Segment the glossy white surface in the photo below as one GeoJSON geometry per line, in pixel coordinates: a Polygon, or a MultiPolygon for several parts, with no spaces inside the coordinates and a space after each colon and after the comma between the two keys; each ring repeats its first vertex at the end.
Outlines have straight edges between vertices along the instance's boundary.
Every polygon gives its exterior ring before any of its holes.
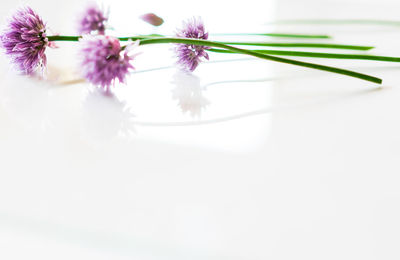
{"type": "MultiPolygon", "coordinates": [[[[143,48],[136,64],[137,72],[131,76],[126,86],[118,86],[113,97],[105,97],[87,84],[80,81],[74,70],[75,49],[72,43],[61,43],[59,49],[48,51],[49,64],[48,81],[17,76],[10,69],[4,57],[0,57],[0,259],[113,259],[238,259],[399,259],[400,229],[400,114],[399,65],[375,62],[312,60],[326,64],[337,65],[382,77],[385,83],[381,86],[341,76],[241,57],[212,54],[210,63],[205,63],[192,75],[186,75],[169,66],[174,62],[169,46],[143,48]]],[[[233,5],[226,13],[220,9],[230,1],[199,2],[198,10],[191,4],[178,1],[168,1],[134,4],[129,1],[111,1],[115,28],[124,33],[134,33],[135,29],[123,22],[122,17],[154,11],[168,20],[161,32],[169,33],[188,14],[201,15],[214,31],[243,32],[246,28],[305,33],[329,33],[335,35],[335,42],[378,45],[373,54],[399,55],[400,27],[357,26],[293,26],[261,25],[275,19],[302,18],[359,18],[398,19],[398,1],[246,1],[247,7],[233,5]]],[[[69,18],[79,9],[80,1],[61,2],[27,1],[41,13],[56,32],[73,33],[69,18]]],[[[2,1],[2,17],[15,7],[14,1],[2,1]]],[[[147,32],[152,29],[136,20],[138,31],[147,32]]]]}

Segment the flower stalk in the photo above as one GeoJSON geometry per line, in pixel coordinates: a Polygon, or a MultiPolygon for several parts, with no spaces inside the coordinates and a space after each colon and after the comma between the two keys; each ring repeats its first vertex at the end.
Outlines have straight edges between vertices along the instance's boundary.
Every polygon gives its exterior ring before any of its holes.
{"type": "MultiPolygon", "coordinates": [[[[311,48],[342,49],[355,50],[366,51],[370,50],[374,48],[373,46],[353,45],[341,44],[319,43],[288,43],[266,42],[229,42],[213,41],[228,45],[249,46],[279,47],[286,48],[311,48]]],[[[157,38],[155,39],[166,38],[172,38],[170,37],[165,37],[161,35],[140,35],[142,36],[122,37],[117,37],[121,41],[126,41],[133,40],[131,41],[157,38]]],[[[48,36],[49,41],[78,41],[82,36],[48,36]]]]}
{"type": "MultiPolygon", "coordinates": [[[[287,56],[305,57],[316,58],[340,59],[363,60],[381,61],[392,62],[400,62],[400,57],[382,56],[373,55],[355,54],[350,54],[328,53],[313,52],[291,51],[269,50],[253,50],[253,51],[261,53],[270,55],[287,56]]],[[[219,53],[229,53],[234,54],[235,52],[227,50],[221,49],[209,49],[208,51],[219,53]]]]}
{"type": "Polygon", "coordinates": [[[348,70],[342,69],[335,67],[327,66],[313,63],[305,62],[272,56],[254,51],[245,49],[242,49],[217,42],[195,39],[164,37],[166,38],[160,38],[146,39],[141,41],[140,45],[158,44],[169,43],[177,43],[195,45],[206,46],[211,47],[215,47],[228,50],[236,53],[243,54],[259,58],[273,61],[283,63],[325,71],[344,75],[380,84],[382,83],[382,79],[372,76],[348,70]]]}
{"type": "Polygon", "coordinates": [[[304,34],[296,34],[276,33],[212,33],[209,35],[216,36],[263,36],[279,38],[295,38],[314,39],[331,39],[332,37],[328,35],[324,35],[304,34]]]}
{"type": "MultiPolygon", "coordinates": [[[[299,66],[324,71],[340,74],[380,84],[382,83],[382,79],[369,75],[335,67],[300,61],[268,55],[270,54],[277,55],[284,55],[282,54],[271,52],[268,54],[258,50],[258,51],[243,49],[228,45],[224,42],[217,42],[205,40],[185,38],[169,37],[165,37],[157,38],[145,36],[136,36],[134,37],[127,37],[117,38],[121,41],[134,40],[140,40],[140,45],[163,44],[173,43],[212,47],[222,49],[230,53],[235,53],[247,55],[267,60],[299,66]]],[[[79,41],[80,36],[48,36],[49,41],[79,41]]],[[[289,52],[285,53],[290,57],[289,52]]],[[[297,54],[295,52],[291,52],[291,54],[297,54]]],[[[214,48],[213,51],[217,51],[214,48]]],[[[299,51],[298,55],[301,55],[299,51]]],[[[290,55],[295,56],[297,55],[290,55]]]]}
{"type": "Polygon", "coordinates": [[[389,20],[367,19],[289,19],[287,20],[279,20],[274,22],[266,23],[269,24],[295,24],[300,25],[304,24],[311,25],[322,25],[320,24],[329,25],[371,25],[388,26],[392,26],[396,27],[400,26],[400,21],[393,20],[389,20]]]}

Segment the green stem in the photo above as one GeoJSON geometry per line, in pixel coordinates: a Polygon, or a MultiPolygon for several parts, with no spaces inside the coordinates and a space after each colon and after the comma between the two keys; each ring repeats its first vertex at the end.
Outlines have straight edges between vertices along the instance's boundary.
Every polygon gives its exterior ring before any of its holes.
{"type": "Polygon", "coordinates": [[[275,33],[213,33],[209,35],[216,36],[264,36],[282,38],[296,38],[315,39],[331,39],[332,37],[328,35],[319,35],[299,34],[295,34],[275,33]]]}
{"type": "Polygon", "coordinates": [[[49,42],[50,41],[80,41],[78,40],[82,37],[80,36],[62,36],[56,35],[54,36],[47,36],[49,42]]]}
{"type": "MultiPolygon", "coordinates": [[[[282,58],[268,55],[254,51],[242,49],[227,45],[225,43],[196,39],[180,38],[166,37],[158,38],[138,36],[139,37],[128,37],[118,38],[122,41],[133,40],[141,40],[140,45],[158,44],[171,43],[177,43],[195,45],[212,47],[229,50],[233,52],[252,56],[263,59],[294,65],[325,71],[331,72],[344,75],[380,84],[382,83],[382,80],[379,78],[364,74],[348,70],[317,64],[282,58]]],[[[79,41],[80,36],[49,36],[48,39],[50,41],[79,41]]]]}
{"type": "Polygon", "coordinates": [[[400,21],[388,20],[384,20],[362,19],[342,19],[344,20],[336,19],[294,19],[292,20],[281,20],[274,22],[266,23],[269,24],[315,24],[320,25],[318,24],[339,25],[356,24],[363,25],[373,25],[394,26],[400,26],[400,21]]]}
{"type": "MultiPolygon", "coordinates": [[[[265,36],[281,38],[295,38],[316,39],[331,39],[332,37],[328,35],[319,35],[299,34],[295,34],[273,33],[215,33],[217,34],[212,34],[210,35],[217,36],[265,36]]],[[[50,42],[51,41],[78,41],[81,36],[48,36],[50,42]]],[[[141,39],[155,37],[159,38],[160,37],[166,37],[165,35],[155,34],[150,34],[148,35],[142,35],[135,37],[120,37],[119,39],[122,41],[126,41],[130,39],[141,39]]]]}
{"type": "Polygon", "coordinates": [[[369,75],[363,74],[356,72],[328,66],[294,60],[288,59],[272,56],[249,50],[237,48],[232,46],[227,45],[222,43],[209,41],[196,39],[180,38],[153,38],[151,39],[146,39],[141,41],[140,45],[175,43],[186,44],[203,46],[214,47],[228,50],[236,53],[248,55],[263,59],[294,65],[310,68],[318,70],[326,71],[349,76],[380,84],[382,80],[378,78],[369,75]]]}
{"type": "MultiPolygon", "coordinates": [[[[251,50],[253,51],[261,53],[270,55],[287,56],[308,57],[319,58],[342,59],[368,60],[382,61],[393,62],[400,62],[400,57],[379,56],[371,55],[349,54],[326,53],[311,52],[291,51],[268,50],[251,50]]],[[[235,53],[235,52],[223,49],[209,49],[208,51],[216,52],[221,53],[235,53]]]]}
{"type": "Polygon", "coordinates": [[[280,43],[258,42],[220,42],[222,43],[230,45],[235,45],[256,46],[281,47],[300,48],[320,48],[339,49],[360,50],[366,51],[375,48],[371,46],[348,45],[340,44],[318,43],[280,43]]]}
{"type": "MultiPolygon", "coordinates": [[[[347,45],[339,44],[317,43],[285,43],[263,42],[217,42],[228,45],[256,46],[280,47],[289,48],[322,48],[339,49],[360,50],[367,51],[375,47],[369,46],[347,45]]],[[[82,36],[48,36],[48,41],[78,41],[82,36]]],[[[117,38],[121,41],[136,40],[140,40],[156,38],[163,38],[161,37],[156,37],[156,35],[149,35],[147,36],[121,37],[117,38]]],[[[169,36],[165,38],[170,38],[169,36]]]]}
{"type": "MultiPolygon", "coordinates": [[[[51,41],[71,41],[75,42],[80,41],[78,40],[82,38],[82,36],[61,36],[55,35],[57,36],[47,36],[48,40],[51,41]]],[[[117,38],[122,41],[135,40],[140,40],[144,39],[151,38],[150,36],[137,36],[133,37],[123,37],[117,38]]]]}

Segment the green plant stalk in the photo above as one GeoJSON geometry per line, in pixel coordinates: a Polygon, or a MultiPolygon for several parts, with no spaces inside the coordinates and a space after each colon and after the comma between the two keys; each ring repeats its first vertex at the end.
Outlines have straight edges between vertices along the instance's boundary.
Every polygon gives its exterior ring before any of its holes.
{"type": "MultiPolygon", "coordinates": [[[[381,79],[376,77],[352,71],[329,66],[294,60],[272,56],[250,50],[237,48],[237,47],[230,46],[223,43],[204,40],[199,39],[183,38],[166,37],[158,38],[154,38],[150,37],[145,39],[137,37],[129,37],[125,38],[121,38],[120,40],[141,40],[139,45],[162,44],[176,43],[203,46],[225,49],[237,53],[247,55],[259,58],[273,61],[283,63],[329,72],[340,74],[364,80],[379,84],[383,83],[381,79]]],[[[78,36],[49,36],[48,39],[50,41],[78,41],[80,37],[78,36]]]]}
{"type": "Polygon", "coordinates": [[[342,44],[320,43],[284,43],[264,42],[220,42],[222,43],[232,45],[253,46],[279,47],[300,48],[318,48],[339,49],[360,50],[365,51],[370,50],[374,48],[373,46],[368,46],[350,45],[342,44]]]}
{"type": "MultiPolygon", "coordinates": [[[[213,41],[220,43],[228,45],[255,46],[275,47],[292,48],[320,48],[339,49],[360,50],[365,51],[375,48],[371,46],[348,45],[342,44],[316,43],[287,43],[265,42],[227,42],[213,41]]],[[[48,36],[48,41],[78,41],[82,36],[48,36]]],[[[172,37],[166,37],[155,35],[157,36],[149,35],[144,36],[124,37],[117,38],[121,41],[136,40],[140,40],[157,38],[174,38],[172,37]]]]}
{"type": "MultiPolygon", "coordinates": [[[[324,53],[313,52],[291,51],[269,50],[251,50],[253,51],[265,54],[272,55],[285,56],[308,57],[317,58],[340,59],[365,60],[383,61],[390,62],[400,62],[400,57],[380,56],[373,55],[351,54],[324,53]]],[[[209,49],[208,51],[220,53],[235,53],[235,52],[223,49],[209,49]]]]}
{"type": "Polygon", "coordinates": [[[329,66],[306,62],[272,56],[249,50],[245,49],[242,49],[227,45],[222,43],[203,40],[196,39],[178,38],[154,38],[152,39],[146,39],[141,41],[139,45],[159,44],[172,43],[176,43],[205,46],[220,48],[235,52],[236,53],[248,55],[259,58],[273,61],[283,63],[304,67],[325,71],[331,72],[348,76],[380,84],[383,83],[381,79],[376,77],[352,71],[329,66]]]}
{"type": "MultiPolygon", "coordinates": [[[[314,39],[332,39],[332,37],[328,35],[312,34],[297,34],[277,33],[212,33],[209,35],[216,36],[263,36],[279,38],[295,38],[314,39]]],[[[169,36],[157,34],[151,34],[147,36],[164,37],[169,37],[169,36]]]]}
{"type": "Polygon", "coordinates": [[[334,25],[347,25],[349,24],[368,25],[393,26],[400,26],[400,21],[390,20],[358,19],[296,19],[290,20],[279,20],[274,22],[270,22],[266,24],[315,24],[319,25],[321,24],[334,25]]]}
{"type": "Polygon", "coordinates": [[[331,39],[332,37],[328,35],[323,35],[303,34],[295,34],[275,33],[212,33],[209,35],[218,36],[263,36],[281,38],[295,38],[314,39],[331,39]]]}

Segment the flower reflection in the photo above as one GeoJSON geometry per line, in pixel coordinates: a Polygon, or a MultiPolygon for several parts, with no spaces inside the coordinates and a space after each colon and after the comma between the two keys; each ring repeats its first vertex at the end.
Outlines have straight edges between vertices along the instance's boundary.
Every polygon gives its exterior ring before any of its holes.
{"type": "Polygon", "coordinates": [[[178,101],[178,105],[181,109],[184,114],[188,112],[190,113],[191,117],[195,117],[200,118],[203,111],[210,103],[208,99],[203,96],[203,90],[200,84],[200,79],[196,76],[190,73],[182,71],[179,71],[174,75],[172,83],[177,86],[172,90],[172,95],[173,99],[178,101]]]}
{"type": "Polygon", "coordinates": [[[84,134],[91,139],[98,141],[106,141],[118,137],[129,137],[135,132],[133,119],[134,115],[130,106],[126,102],[111,94],[109,95],[104,95],[104,93],[97,89],[91,89],[87,91],[82,103],[82,117],[84,134]]]}

